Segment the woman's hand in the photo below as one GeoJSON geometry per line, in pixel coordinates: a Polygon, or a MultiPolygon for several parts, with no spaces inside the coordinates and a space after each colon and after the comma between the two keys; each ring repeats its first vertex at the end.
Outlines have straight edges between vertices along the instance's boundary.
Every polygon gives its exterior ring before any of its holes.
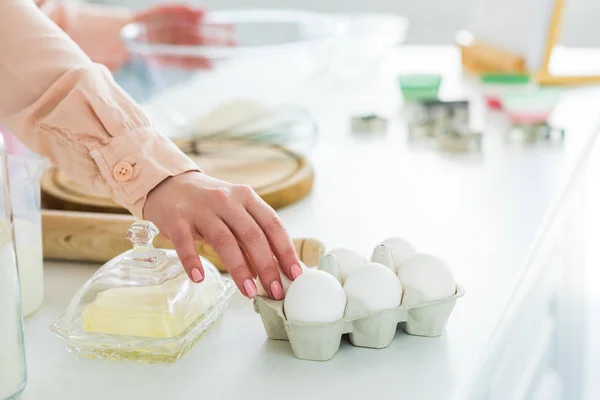
{"type": "MultiPolygon", "coordinates": [[[[134,16],[133,22],[139,22],[144,24],[145,32],[143,39],[149,44],[158,44],[178,46],[188,46],[211,45],[228,46],[233,45],[232,32],[232,27],[228,25],[203,25],[204,12],[200,9],[192,8],[186,5],[161,5],[147,10],[134,16]]],[[[199,55],[189,56],[158,54],[143,55],[151,63],[166,65],[175,65],[181,68],[200,69],[205,69],[213,67],[208,59],[199,55]]]]}
{"type": "MultiPolygon", "coordinates": [[[[111,70],[115,71],[128,61],[128,53],[119,35],[123,27],[132,22],[144,23],[146,28],[146,40],[151,43],[157,43],[177,45],[198,45],[205,44],[232,45],[231,35],[232,31],[230,26],[222,25],[213,25],[204,30],[201,22],[204,16],[204,10],[187,5],[169,4],[155,6],[134,14],[124,8],[88,3],[74,4],[53,0],[35,0],[38,5],[61,29],[67,33],[92,60],[105,65],[111,70]]],[[[211,68],[210,64],[206,59],[198,57],[168,57],[160,56],[149,56],[149,62],[168,63],[177,63],[178,67],[211,68]]]]}
{"type": "Polygon", "coordinates": [[[191,280],[200,283],[204,278],[203,268],[196,249],[195,240],[207,241],[216,251],[241,292],[248,297],[254,297],[258,293],[253,277],[258,276],[264,288],[272,298],[281,299],[284,295],[277,266],[278,261],[284,273],[292,280],[296,278],[302,273],[299,260],[291,240],[274,210],[270,207],[248,186],[231,184],[205,175],[199,172],[189,172],[166,179],[149,193],[144,209],[144,218],[152,221],[173,243],[179,257],[191,280]]]}

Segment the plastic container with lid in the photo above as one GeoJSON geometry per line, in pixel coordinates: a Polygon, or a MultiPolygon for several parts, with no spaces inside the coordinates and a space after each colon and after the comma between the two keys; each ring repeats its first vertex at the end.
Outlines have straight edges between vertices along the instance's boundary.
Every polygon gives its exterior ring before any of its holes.
{"type": "Polygon", "coordinates": [[[174,250],[156,249],[152,244],[152,239],[160,232],[150,221],[139,221],[132,224],[126,236],[133,244],[132,249],[116,257],[100,268],[77,292],[67,309],[51,327],[52,331],[66,341],[68,350],[77,355],[89,358],[127,359],[151,363],[173,362],[181,358],[194,344],[224,313],[229,298],[235,290],[234,282],[220,274],[213,264],[202,258],[205,275],[204,282],[194,284],[186,274],[174,250]]]}
{"type": "Polygon", "coordinates": [[[506,113],[511,119],[520,120],[525,120],[537,122],[545,122],[550,117],[561,98],[562,94],[562,90],[553,88],[542,88],[544,89],[531,90],[526,93],[514,94],[505,94],[501,99],[506,113]]]}
{"type": "Polygon", "coordinates": [[[503,100],[506,95],[525,95],[529,92],[536,89],[536,85],[533,83],[529,74],[521,73],[489,73],[481,76],[480,79],[485,100],[488,108],[494,110],[502,110],[505,106],[503,100]]]}

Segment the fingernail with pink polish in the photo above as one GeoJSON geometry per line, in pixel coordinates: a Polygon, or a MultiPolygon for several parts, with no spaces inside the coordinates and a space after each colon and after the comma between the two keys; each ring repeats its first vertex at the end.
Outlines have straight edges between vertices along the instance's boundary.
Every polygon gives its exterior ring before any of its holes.
{"type": "Polygon", "coordinates": [[[199,268],[193,268],[191,272],[192,280],[197,283],[201,282],[204,278],[203,274],[202,273],[199,268]]]}
{"type": "Polygon", "coordinates": [[[279,300],[283,298],[284,294],[282,286],[280,282],[278,281],[273,281],[270,286],[272,295],[273,295],[274,299],[279,300]]]}
{"type": "Polygon", "coordinates": [[[256,296],[257,294],[257,289],[256,285],[253,280],[249,279],[247,279],[243,284],[244,289],[246,293],[247,297],[252,298],[256,296]]]}
{"type": "Polygon", "coordinates": [[[294,280],[299,276],[302,274],[302,269],[296,264],[294,264],[291,268],[291,274],[292,280],[294,280]]]}

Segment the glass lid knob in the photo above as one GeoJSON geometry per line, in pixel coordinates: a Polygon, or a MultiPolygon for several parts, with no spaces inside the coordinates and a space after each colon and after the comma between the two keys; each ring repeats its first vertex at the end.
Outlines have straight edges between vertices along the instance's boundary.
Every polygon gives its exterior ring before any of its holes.
{"type": "Polygon", "coordinates": [[[134,249],[152,248],[154,244],[152,244],[154,237],[158,235],[159,231],[157,227],[150,221],[141,220],[133,223],[130,227],[126,235],[126,239],[132,242],[134,249]]]}

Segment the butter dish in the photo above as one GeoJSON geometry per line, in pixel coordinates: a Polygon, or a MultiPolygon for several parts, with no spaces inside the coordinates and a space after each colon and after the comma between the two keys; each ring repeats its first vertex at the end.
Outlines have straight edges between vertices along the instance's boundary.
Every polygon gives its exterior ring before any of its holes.
{"type": "Polygon", "coordinates": [[[158,249],[153,246],[152,240],[160,232],[150,221],[137,221],[130,226],[126,236],[133,244],[133,248],[114,258],[103,266],[78,290],[67,309],[51,327],[52,331],[65,341],[67,349],[70,353],[89,358],[127,359],[149,363],[174,362],[182,357],[194,344],[224,313],[229,298],[235,290],[235,286],[231,280],[221,275],[213,264],[201,257],[205,278],[202,283],[194,283],[189,279],[174,250],[158,249]]]}

